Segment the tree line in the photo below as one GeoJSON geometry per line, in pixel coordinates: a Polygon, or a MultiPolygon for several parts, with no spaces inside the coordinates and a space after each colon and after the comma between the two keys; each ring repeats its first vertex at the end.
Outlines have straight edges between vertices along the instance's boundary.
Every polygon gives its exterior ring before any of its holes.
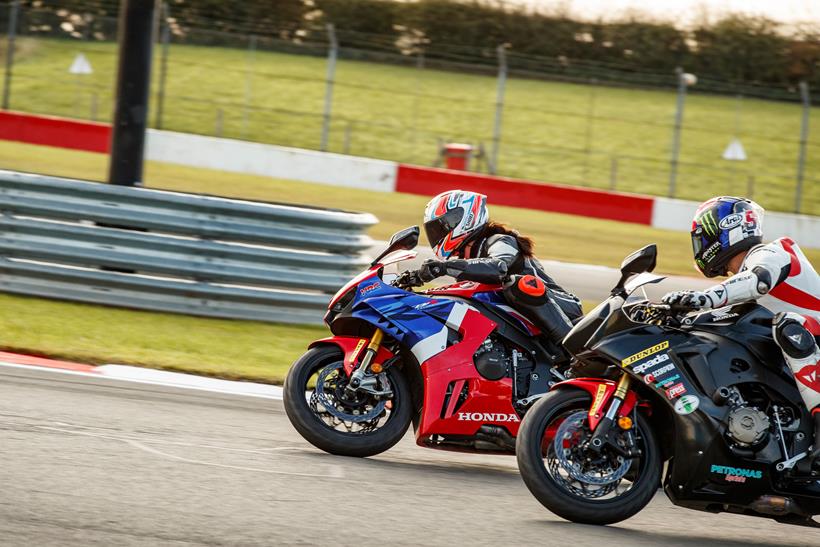
{"type": "MultiPolygon", "coordinates": [[[[323,38],[324,23],[334,23],[341,46],[358,50],[464,61],[494,63],[496,46],[506,43],[514,67],[536,71],[550,67],[564,68],[568,74],[593,76],[601,72],[671,74],[677,66],[720,82],[793,88],[798,81],[807,81],[814,90],[820,89],[820,24],[814,23],[787,29],[775,21],[759,16],[729,15],[715,21],[705,21],[685,30],[669,22],[632,18],[619,21],[580,21],[563,14],[544,14],[525,7],[510,7],[497,0],[419,0],[408,2],[389,0],[251,0],[236,3],[219,0],[167,0],[171,14],[181,33],[187,28],[203,28],[233,33],[247,33],[294,41],[323,38]]],[[[61,10],[65,13],[116,14],[119,0],[27,0],[26,4],[61,10]]]]}

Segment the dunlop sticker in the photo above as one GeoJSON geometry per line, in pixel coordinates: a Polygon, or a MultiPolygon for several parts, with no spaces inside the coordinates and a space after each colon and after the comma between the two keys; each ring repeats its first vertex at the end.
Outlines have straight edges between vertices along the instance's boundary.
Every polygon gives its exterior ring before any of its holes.
{"type": "Polygon", "coordinates": [[[622,367],[625,367],[658,352],[668,348],[670,343],[667,340],[649,348],[643,350],[637,353],[622,360],[622,367]]]}
{"type": "Polygon", "coordinates": [[[604,400],[604,397],[607,389],[605,384],[599,384],[597,390],[594,402],[589,412],[593,415],[597,415],[604,400]]]}
{"type": "Polygon", "coordinates": [[[350,360],[351,364],[353,364],[358,356],[360,351],[367,342],[367,340],[365,339],[360,339],[356,346],[354,350],[350,355],[350,360]]]}

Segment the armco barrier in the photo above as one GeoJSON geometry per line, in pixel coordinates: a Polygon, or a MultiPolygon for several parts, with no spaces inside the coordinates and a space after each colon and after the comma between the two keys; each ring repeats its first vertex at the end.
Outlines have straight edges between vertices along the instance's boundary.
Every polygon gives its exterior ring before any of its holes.
{"type": "Polygon", "coordinates": [[[125,187],[0,171],[0,291],[195,315],[299,323],[319,323],[331,294],[368,263],[361,253],[373,244],[363,232],[377,220],[371,215],[125,187]]]}

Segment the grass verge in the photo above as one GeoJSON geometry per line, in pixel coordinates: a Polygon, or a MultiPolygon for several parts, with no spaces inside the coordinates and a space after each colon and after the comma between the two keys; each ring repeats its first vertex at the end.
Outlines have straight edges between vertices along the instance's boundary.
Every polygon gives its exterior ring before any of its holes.
{"type": "Polygon", "coordinates": [[[0,345],[3,349],[95,364],[118,363],[194,373],[230,379],[248,379],[266,382],[281,383],[290,365],[305,349],[309,342],[327,335],[327,329],[320,327],[282,325],[256,322],[212,319],[48,300],[39,298],[0,294],[0,345]]]}

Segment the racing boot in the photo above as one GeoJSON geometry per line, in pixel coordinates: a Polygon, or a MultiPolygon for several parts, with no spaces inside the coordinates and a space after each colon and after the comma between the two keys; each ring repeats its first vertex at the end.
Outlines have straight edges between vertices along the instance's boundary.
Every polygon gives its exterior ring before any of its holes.
{"type": "Polygon", "coordinates": [[[781,349],[785,360],[793,374],[802,399],[808,409],[812,409],[814,437],[813,447],[807,459],[813,471],[820,471],[820,350],[818,346],[816,337],[820,332],[820,327],[816,320],[791,312],[781,312],[774,317],[773,326],[773,333],[775,341],[781,349]]]}
{"type": "Polygon", "coordinates": [[[530,275],[513,276],[512,282],[505,287],[503,294],[510,305],[532,321],[543,331],[545,338],[560,348],[560,342],[572,328],[572,324],[570,320],[554,300],[550,297],[549,290],[540,278],[530,275]]]}

